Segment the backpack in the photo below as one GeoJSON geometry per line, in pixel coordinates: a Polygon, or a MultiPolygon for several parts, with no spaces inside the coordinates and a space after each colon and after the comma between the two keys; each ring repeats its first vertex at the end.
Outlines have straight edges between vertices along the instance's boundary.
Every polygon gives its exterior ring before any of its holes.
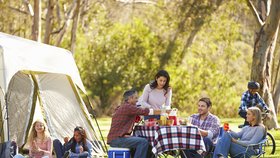
{"type": "Polygon", "coordinates": [[[17,150],[16,143],[14,142],[9,141],[1,143],[0,144],[0,157],[3,158],[11,158],[15,155],[16,155],[17,150]]]}

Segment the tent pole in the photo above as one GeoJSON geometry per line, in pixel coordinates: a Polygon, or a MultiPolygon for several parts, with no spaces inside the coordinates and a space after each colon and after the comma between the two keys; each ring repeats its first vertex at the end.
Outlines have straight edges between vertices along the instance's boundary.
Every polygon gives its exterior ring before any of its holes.
{"type": "Polygon", "coordinates": [[[104,138],[101,131],[100,127],[96,118],[96,115],[93,109],[91,109],[91,113],[96,123],[101,136],[102,140],[103,141],[106,152],[107,154],[108,152],[108,150],[104,140],[104,138]]]}

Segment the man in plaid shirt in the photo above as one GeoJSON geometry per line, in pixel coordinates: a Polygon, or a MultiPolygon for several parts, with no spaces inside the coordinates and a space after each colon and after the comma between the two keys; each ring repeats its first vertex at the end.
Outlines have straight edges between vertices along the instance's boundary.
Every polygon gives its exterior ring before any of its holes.
{"type": "MultiPolygon", "coordinates": [[[[207,155],[210,150],[211,152],[212,146],[213,148],[213,143],[215,143],[219,134],[220,122],[219,118],[216,116],[210,113],[210,111],[212,104],[210,99],[208,98],[201,98],[198,103],[198,113],[196,114],[191,115],[189,120],[192,125],[197,126],[203,139],[205,145],[206,151],[207,152],[202,155],[207,155]]],[[[198,155],[197,151],[191,150],[185,150],[185,155],[181,155],[182,158],[185,158],[185,156],[195,158],[199,158],[203,156],[199,154],[198,155]]]]}
{"type": "Polygon", "coordinates": [[[257,106],[267,113],[269,112],[269,108],[268,107],[258,93],[259,87],[260,89],[260,85],[259,83],[254,81],[250,81],[247,86],[248,88],[248,90],[247,91],[243,93],[241,100],[241,104],[239,108],[239,115],[243,118],[245,119],[244,124],[244,125],[238,127],[242,127],[245,125],[249,125],[249,124],[246,120],[247,108],[257,106]]]}
{"type": "Polygon", "coordinates": [[[136,149],[135,153],[134,158],[141,158],[150,157],[150,154],[152,154],[151,150],[147,150],[149,149],[149,142],[144,138],[131,136],[131,134],[133,130],[134,123],[136,116],[141,115],[151,115],[156,114],[156,115],[160,114],[161,110],[156,110],[145,108],[146,109],[138,108],[136,105],[138,98],[137,92],[134,90],[128,90],[123,94],[124,101],[122,105],[118,107],[113,115],[112,120],[111,127],[109,133],[107,137],[107,143],[112,147],[119,147],[136,149]]]}

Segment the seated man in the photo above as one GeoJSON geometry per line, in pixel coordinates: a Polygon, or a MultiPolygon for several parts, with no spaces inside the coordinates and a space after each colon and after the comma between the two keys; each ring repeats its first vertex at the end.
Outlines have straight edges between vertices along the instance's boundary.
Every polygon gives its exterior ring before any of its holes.
{"type": "Polygon", "coordinates": [[[64,145],[57,139],[54,140],[53,144],[55,153],[57,158],[68,158],[66,157],[75,158],[91,158],[91,153],[93,149],[93,145],[91,143],[87,138],[85,130],[81,127],[76,127],[74,130],[74,135],[69,141],[68,137],[65,137],[64,140],[64,145]]]}
{"type": "MultiPolygon", "coordinates": [[[[210,111],[212,104],[209,98],[201,98],[198,103],[198,114],[194,114],[190,116],[191,124],[197,126],[200,132],[204,142],[206,149],[206,153],[203,154],[206,155],[207,155],[209,151],[211,151],[213,147],[213,143],[217,141],[216,140],[219,134],[220,122],[219,118],[216,116],[210,113],[210,111]]],[[[198,151],[190,150],[185,150],[184,153],[186,154],[181,153],[181,157],[184,158],[188,157],[197,158],[202,157],[201,155],[196,152],[198,151]]]]}
{"type": "MultiPolygon", "coordinates": [[[[243,93],[241,100],[241,104],[239,108],[239,115],[243,118],[245,119],[244,124],[245,125],[249,125],[249,124],[246,120],[247,109],[250,107],[254,107],[257,106],[263,110],[261,111],[264,111],[268,113],[269,111],[268,107],[260,96],[257,91],[259,90],[260,86],[260,85],[258,82],[250,81],[247,86],[248,88],[248,90],[247,91],[243,93]]],[[[244,126],[242,125],[238,127],[242,128],[244,126]]]]}
{"type": "Polygon", "coordinates": [[[149,142],[144,138],[137,137],[131,136],[131,134],[133,130],[134,122],[137,115],[147,115],[160,114],[161,112],[160,110],[156,110],[145,108],[143,109],[136,106],[136,101],[137,103],[138,97],[137,92],[134,90],[127,90],[123,95],[123,101],[122,105],[117,107],[114,114],[113,114],[111,126],[109,133],[108,132],[107,143],[112,147],[132,148],[136,150],[134,156],[134,158],[139,158],[152,157],[153,155],[149,149],[149,142]]]}

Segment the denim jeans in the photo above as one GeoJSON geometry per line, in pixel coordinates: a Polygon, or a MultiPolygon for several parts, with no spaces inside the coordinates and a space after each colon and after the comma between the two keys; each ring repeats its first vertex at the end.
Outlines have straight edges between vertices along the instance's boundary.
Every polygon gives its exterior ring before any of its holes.
{"type": "Polygon", "coordinates": [[[53,145],[55,153],[57,158],[62,158],[62,157],[64,154],[66,150],[62,144],[58,139],[56,139],[53,141],[53,145]]]}
{"type": "Polygon", "coordinates": [[[110,146],[113,147],[131,148],[135,149],[135,153],[134,158],[146,158],[148,151],[149,146],[149,142],[144,138],[138,137],[129,137],[123,138],[125,137],[121,137],[111,141],[110,146]]]}
{"type": "Polygon", "coordinates": [[[216,145],[215,150],[213,156],[213,158],[218,158],[218,154],[222,154],[225,158],[227,158],[229,154],[230,154],[232,158],[235,158],[244,157],[245,152],[246,154],[245,156],[246,158],[251,156],[255,154],[255,151],[251,149],[248,149],[246,153],[245,150],[246,152],[246,147],[243,146],[239,144],[235,143],[231,141],[232,137],[231,137],[230,133],[226,132],[224,132],[223,136],[219,139],[216,145]]]}
{"type": "MultiPolygon", "coordinates": [[[[58,139],[56,139],[53,141],[53,145],[55,153],[57,158],[62,158],[67,149],[65,149],[65,148],[62,144],[58,139]]],[[[72,158],[87,158],[89,154],[87,151],[85,151],[81,153],[76,153],[70,152],[69,157],[72,158]]]]}
{"type": "Polygon", "coordinates": [[[87,151],[85,151],[81,153],[76,153],[70,152],[69,158],[87,158],[89,154],[87,151]]]}

